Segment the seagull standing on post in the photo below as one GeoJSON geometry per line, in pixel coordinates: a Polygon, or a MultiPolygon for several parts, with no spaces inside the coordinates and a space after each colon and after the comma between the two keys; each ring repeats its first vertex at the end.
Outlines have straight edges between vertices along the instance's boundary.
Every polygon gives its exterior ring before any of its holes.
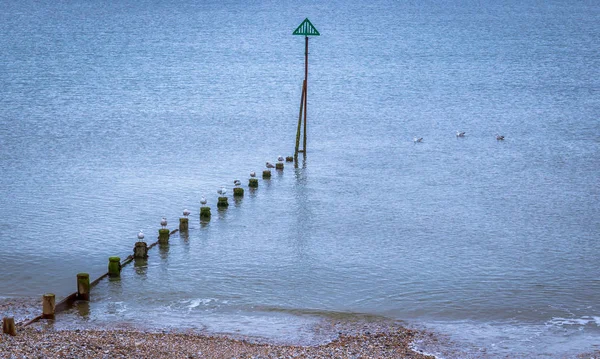
{"type": "Polygon", "coordinates": [[[250,172],[250,177],[254,178],[256,175],[257,174],[253,171],[250,172]]]}
{"type": "Polygon", "coordinates": [[[237,187],[241,185],[241,181],[236,179],[235,181],[234,179],[234,185],[237,187]]]}
{"type": "Polygon", "coordinates": [[[144,237],[145,237],[143,232],[141,229],[137,235],[137,237],[139,241],[143,241],[144,237]]]}
{"type": "Polygon", "coordinates": [[[163,228],[166,228],[167,224],[167,219],[164,217],[163,217],[160,223],[163,228]]]}
{"type": "Polygon", "coordinates": [[[184,209],[183,213],[184,217],[185,217],[187,218],[191,212],[187,209],[184,209]]]}
{"type": "Polygon", "coordinates": [[[201,205],[206,205],[207,201],[205,197],[203,195],[200,200],[201,205]]]}
{"type": "Polygon", "coordinates": [[[266,167],[269,168],[275,168],[275,166],[269,162],[266,162],[266,167]]]}
{"type": "Polygon", "coordinates": [[[284,160],[284,157],[281,155],[278,156],[278,161],[281,162],[285,161],[284,160]]]}

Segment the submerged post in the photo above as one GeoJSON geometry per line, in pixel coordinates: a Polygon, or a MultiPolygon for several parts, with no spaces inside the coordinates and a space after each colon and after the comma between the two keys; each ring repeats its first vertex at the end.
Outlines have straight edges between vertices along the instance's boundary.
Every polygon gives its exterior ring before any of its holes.
{"type": "Polygon", "coordinates": [[[165,228],[161,228],[160,230],[159,228],[159,237],[158,242],[161,244],[168,244],[170,236],[170,232],[169,229],[165,228]]]}
{"type": "Polygon", "coordinates": [[[135,243],[134,252],[134,259],[143,259],[148,257],[148,248],[147,243],[142,241],[139,241],[135,243]]]}
{"type": "Polygon", "coordinates": [[[209,221],[211,217],[211,211],[210,207],[206,206],[202,206],[200,209],[200,220],[203,221],[209,221]]]}
{"type": "Polygon", "coordinates": [[[55,294],[51,293],[47,293],[43,295],[42,302],[43,310],[42,315],[42,319],[55,319],[55,294]]]}
{"type": "Polygon", "coordinates": [[[121,266],[120,261],[120,257],[114,256],[113,257],[109,257],[108,272],[109,277],[120,277],[121,266]]]}
{"type": "Polygon", "coordinates": [[[78,273],[77,276],[77,298],[78,300],[89,301],[90,299],[90,281],[89,274],[87,273],[78,273]]]}
{"type": "Polygon", "coordinates": [[[320,34],[316,28],[311,23],[307,17],[292,34],[305,36],[305,75],[303,83],[298,124],[295,152],[294,157],[297,157],[299,152],[306,153],[307,139],[307,91],[308,69],[308,46],[309,40],[308,36],[320,36],[320,34]],[[303,150],[299,149],[299,145],[302,123],[302,117],[304,117],[304,121],[303,150]]]}
{"type": "Polygon", "coordinates": [[[226,208],[229,206],[228,201],[228,197],[222,196],[218,198],[217,206],[219,209],[226,208]]]}

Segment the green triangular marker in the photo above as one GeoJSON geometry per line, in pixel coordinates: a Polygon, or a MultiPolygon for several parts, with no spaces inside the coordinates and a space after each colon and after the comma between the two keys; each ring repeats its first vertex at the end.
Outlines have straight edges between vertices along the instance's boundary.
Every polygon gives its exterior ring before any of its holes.
{"type": "Polygon", "coordinates": [[[307,17],[298,27],[293,33],[293,35],[314,36],[320,36],[319,32],[313,25],[309,20],[307,17]]]}

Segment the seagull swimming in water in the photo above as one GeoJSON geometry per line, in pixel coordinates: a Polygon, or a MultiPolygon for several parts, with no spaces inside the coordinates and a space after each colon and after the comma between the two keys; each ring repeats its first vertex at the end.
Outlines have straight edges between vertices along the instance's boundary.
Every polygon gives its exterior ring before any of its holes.
{"type": "Polygon", "coordinates": [[[241,185],[241,181],[237,179],[235,180],[234,181],[234,185],[237,187],[241,185]]]}
{"type": "Polygon", "coordinates": [[[266,162],[266,167],[269,168],[275,168],[275,166],[269,162],[266,162]]]}
{"type": "Polygon", "coordinates": [[[465,137],[465,132],[463,131],[456,131],[456,137],[465,137]]]}
{"type": "Polygon", "coordinates": [[[504,136],[502,135],[496,134],[496,138],[499,142],[500,141],[504,140],[504,136]]]}
{"type": "Polygon", "coordinates": [[[419,143],[423,142],[423,138],[421,136],[420,138],[414,137],[413,141],[415,142],[413,143],[419,143]]]}
{"type": "Polygon", "coordinates": [[[187,209],[184,209],[183,213],[184,217],[185,217],[187,218],[191,212],[187,209]]]}
{"type": "Polygon", "coordinates": [[[167,219],[164,217],[163,217],[160,223],[163,228],[165,228],[167,225],[167,219]]]}
{"type": "Polygon", "coordinates": [[[250,177],[254,178],[256,175],[257,174],[253,171],[250,172],[250,177]]]}
{"type": "Polygon", "coordinates": [[[144,237],[145,237],[143,232],[141,229],[137,235],[137,237],[139,241],[143,241],[144,237]]]}
{"type": "Polygon", "coordinates": [[[220,188],[220,189],[216,192],[222,196],[225,196],[227,191],[225,187],[224,186],[220,188]]]}
{"type": "Polygon", "coordinates": [[[278,157],[278,161],[281,162],[285,161],[284,160],[284,157],[280,155],[278,157]]]}
{"type": "Polygon", "coordinates": [[[206,205],[207,201],[205,197],[203,195],[200,200],[200,202],[202,205],[206,205]]]}

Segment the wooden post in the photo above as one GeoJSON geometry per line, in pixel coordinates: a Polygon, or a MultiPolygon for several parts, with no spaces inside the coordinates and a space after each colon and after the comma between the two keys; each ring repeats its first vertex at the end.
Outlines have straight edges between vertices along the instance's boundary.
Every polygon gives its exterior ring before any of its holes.
{"type": "Polygon", "coordinates": [[[120,261],[120,257],[112,256],[114,257],[109,257],[108,272],[109,277],[120,277],[121,266],[120,261]]]}
{"type": "Polygon", "coordinates": [[[264,170],[263,173],[263,179],[270,179],[271,177],[271,171],[269,170],[264,170]]]}
{"type": "Polygon", "coordinates": [[[284,168],[284,164],[283,162],[279,162],[277,163],[276,164],[276,170],[283,170],[284,168]]]}
{"type": "Polygon", "coordinates": [[[186,217],[178,219],[180,220],[179,228],[180,232],[187,232],[188,230],[188,218],[186,217]]]}
{"type": "Polygon", "coordinates": [[[163,228],[161,229],[159,229],[159,237],[158,242],[161,244],[168,244],[170,236],[170,232],[169,229],[163,228]]]}
{"type": "Polygon", "coordinates": [[[52,293],[48,293],[43,295],[42,302],[43,308],[42,319],[55,319],[55,294],[52,293]]]}
{"type": "Polygon", "coordinates": [[[243,197],[244,195],[244,189],[240,187],[236,187],[233,189],[233,193],[234,197],[243,197]]]}
{"type": "Polygon", "coordinates": [[[258,179],[254,178],[250,178],[249,181],[248,187],[253,188],[258,188],[258,179]]]}
{"type": "Polygon", "coordinates": [[[142,241],[139,241],[135,243],[134,252],[134,258],[136,259],[140,259],[140,258],[144,259],[148,257],[148,248],[147,243],[142,241]]]}
{"type": "Polygon", "coordinates": [[[228,202],[228,198],[226,197],[218,197],[218,201],[217,206],[219,208],[227,208],[229,206],[228,202]]]}
{"type": "Polygon", "coordinates": [[[4,318],[3,319],[3,332],[4,334],[8,334],[12,336],[16,336],[16,329],[15,325],[14,318],[10,317],[6,317],[4,318]]]}
{"type": "Polygon", "coordinates": [[[286,158],[286,162],[292,162],[294,161],[294,157],[292,156],[287,156],[286,158]]]}
{"type": "Polygon", "coordinates": [[[211,217],[211,212],[210,207],[204,206],[203,205],[200,209],[200,220],[203,221],[209,221],[211,217]]]}
{"type": "Polygon", "coordinates": [[[78,300],[89,301],[90,299],[90,281],[89,274],[87,273],[78,273],[77,276],[77,298],[78,300]]]}

